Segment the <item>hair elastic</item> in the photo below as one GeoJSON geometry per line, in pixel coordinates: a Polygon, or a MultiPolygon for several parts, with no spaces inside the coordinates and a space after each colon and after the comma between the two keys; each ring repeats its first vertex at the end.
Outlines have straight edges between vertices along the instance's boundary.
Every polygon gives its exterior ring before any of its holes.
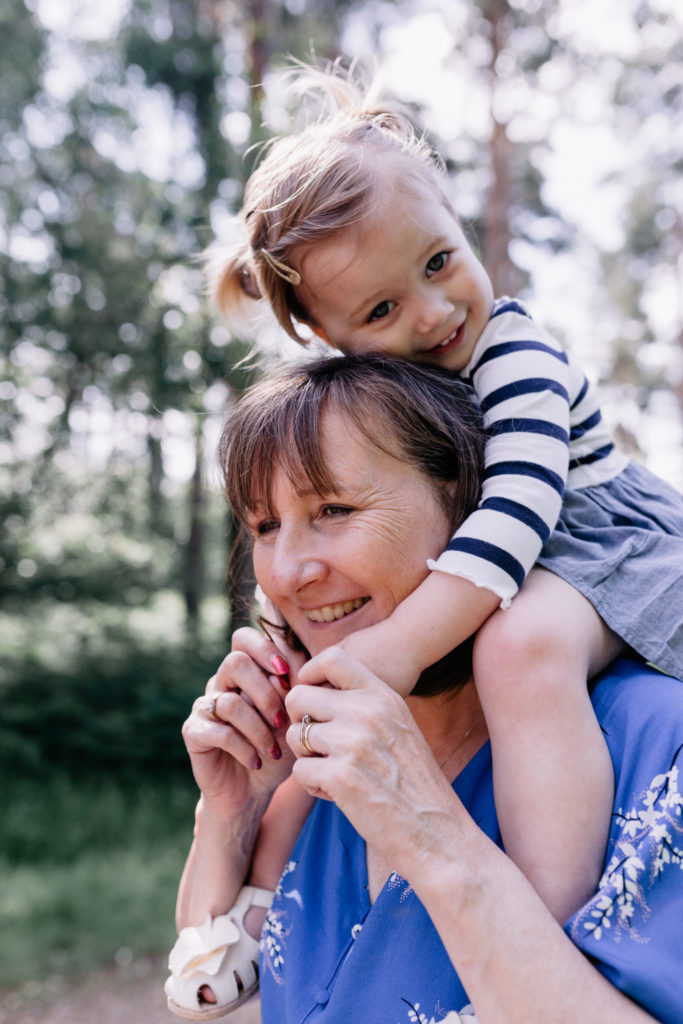
{"type": "Polygon", "coordinates": [[[273,257],[267,250],[262,248],[259,251],[272,270],[281,278],[293,286],[297,286],[301,284],[301,275],[294,269],[290,267],[273,257]]]}

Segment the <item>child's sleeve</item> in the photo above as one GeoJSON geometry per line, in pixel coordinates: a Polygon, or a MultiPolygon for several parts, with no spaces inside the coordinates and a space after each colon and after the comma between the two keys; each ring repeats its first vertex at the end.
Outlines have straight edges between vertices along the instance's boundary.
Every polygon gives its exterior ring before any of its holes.
{"type": "Polygon", "coordinates": [[[502,607],[507,607],[535,562],[560,513],[569,465],[570,411],[570,370],[566,353],[555,339],[536,325],[516,303],[508,302],[489,322],[475,350],[468,372],[479,401],[488,437],[485,449],[485,471],[480,504],[458,529],[445,551],[429,567],[462,577],[499,595],[502,607]]]}

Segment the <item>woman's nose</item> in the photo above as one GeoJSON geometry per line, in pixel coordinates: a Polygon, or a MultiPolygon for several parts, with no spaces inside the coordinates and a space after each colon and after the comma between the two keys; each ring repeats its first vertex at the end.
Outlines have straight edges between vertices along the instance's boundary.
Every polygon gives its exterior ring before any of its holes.
{"type": "Polygon", "coordinates": [[[277,592],[284,595],[294,593],[310,583],[320,580],[326,572],[325,562],[312,539],[301,536],[301,531],[291,532],[281,528],[274,549],[270,570],[271,581],[277,592]]]}
{"type": "Polygon", "coordinates": [[[437,328],[446,321],[453,308],[452,304],[439,290],[427,288],[419,297],[416,313],[416,332],[422,334],[426,334],[437,328]]]}

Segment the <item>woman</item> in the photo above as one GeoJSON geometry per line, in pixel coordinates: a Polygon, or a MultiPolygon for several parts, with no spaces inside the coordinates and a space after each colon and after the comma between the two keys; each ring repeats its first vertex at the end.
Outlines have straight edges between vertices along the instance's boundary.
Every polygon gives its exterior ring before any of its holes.
{"type": "MultiPolygon", "coordinates": [[[[481,440],[471,409],[448,374],[379,357],[327,359],[258,384],[239,408],[222,443],[228,499],[253,536],[255,575],[262,589],[311,658],[300,666],[296,685],[285,697],[275,644],[251,630],[236,635],[236,648],[196,704],[183,732],[201,794],[194,839],[179,895],[178,924],[182,929],[225,914],[247,876],[257,834],[275,787],[290,773],[309,794],[320,796],[292,853],[263,931],[261,964],[263,1022],[454,1020],[470,1001],[481,1024],[530,1021],[676,1021],[683,1015],[677,960],[682,928],[681,815],[676,762],[683,739],[683,692],[664,677],[647,679],[647,707],[640,698],[642,668],[627,665],[598,683],[593,698],[615,762],[617,792],[607,869],[598,893],[566,926],[574,946],[500,847],[493,800],[486,726],[462,649],[435,668],[406,701],[334,645],[351,631],[381,621],[426,576],[426,561],[440,551],[452,531],[451,511],[456,503],[464,517],[476,500],[481,440]],[[284,707],[291,722],[284,742],[284,707]]],[[[216,949],[198,945],[196,960],[216,949]]],[[[215,1013],[207,1005],[196,1018],[215,1013]]]]}

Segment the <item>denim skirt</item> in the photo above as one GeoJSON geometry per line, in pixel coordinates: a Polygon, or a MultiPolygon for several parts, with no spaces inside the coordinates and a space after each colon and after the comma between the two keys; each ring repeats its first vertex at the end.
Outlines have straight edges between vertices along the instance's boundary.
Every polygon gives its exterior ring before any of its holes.
{"type": "Polygon", "coordinates": [[[629,463],[621,473],[606,483],[580,489],[566,489],[559,521],[542,549],[537,564],[554,572],[581,592],[591,603],[607,625],[640,655],[665,672],[683,679],[683,496],[655,475],[636,463],[629,463]]]}

